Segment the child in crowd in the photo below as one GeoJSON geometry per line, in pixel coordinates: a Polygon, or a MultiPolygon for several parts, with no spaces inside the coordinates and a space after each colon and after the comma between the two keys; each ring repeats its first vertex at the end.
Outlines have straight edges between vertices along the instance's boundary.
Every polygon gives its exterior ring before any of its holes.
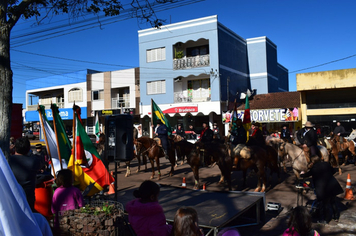
{"type": "Polygon", "coordinates": [[[152,181],[147,180],[140,185],[139,189],[134,191],[135,199],[127,203],[125,208],[128,214],[129,221],[131,225],[137,236],[167,236],[170,234],[172,227],[166,223],[166,219],[163,210],[161,206],[158,202],[158,198],[160,190],[159,185],[152,181]]]}
{"type": "Polygon", "coordinates": [[[72,185],[72,171],[69,169],[63,169],[59,171],[58,170],[56,182],[57,187],[54,193],[52,201],[52,205],[51,209],[55,216],[55,226],[58,226],[58,217],[59,213],[63,211],[77,209],[83,207],[84,201],[81,191],[77,188],[72,185]]]}
{"type": "Polygon", "coordinates": [[[195,209],[190,207],[181,207],[181,208],[177,210],[174,220],[171,236],[202,236],[204,235],[201,229],[199,228],[198,223],[198,217],[197,213],[195,209]]]}
{"type": "Polygon", "coordinates": [[[288,221],[288,227],[289,228],[284,231],[283,236],[320,236],[320,235],[317,231],[312,229],[312,223],[311,216],[308,211],[306,207],[302,206],[296,206],[291,212],[290,217],[288,221]]]}

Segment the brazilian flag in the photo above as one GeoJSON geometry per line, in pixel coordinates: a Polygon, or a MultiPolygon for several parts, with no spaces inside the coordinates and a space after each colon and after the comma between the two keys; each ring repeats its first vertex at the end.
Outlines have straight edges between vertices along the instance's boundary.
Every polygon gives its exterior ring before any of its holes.
{"type": "Polygon", "coordinates": [[[157,123],[157,120],[161,120],[163,124],[165,124],[167,128],[168,134],[168,136],[171,136],[172,132],[172,129],[170,124],[168,120],[163,113],[157,104],[151,98],[152,114],[152,120],[154,125],[158,124],[157,123]]]}

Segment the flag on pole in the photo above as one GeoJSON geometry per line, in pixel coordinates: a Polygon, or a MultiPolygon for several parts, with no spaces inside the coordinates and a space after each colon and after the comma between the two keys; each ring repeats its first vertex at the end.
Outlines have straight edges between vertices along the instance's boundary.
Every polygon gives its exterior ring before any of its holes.
{"type": "Polygon", "coordinates": [[[251,127],[250,109],[249,103],[248,96],[246,95],[245,105],[245,109],[243,119],[243,125],[246,131],[247,135],[247,140],[249,137],[249,130],[251,127]]]}
{"type": "Polygon", "coordinates": [[[152,110],[152,120],[154,125],[158,124],[157,123],[157,120],[161,120],[163,124],[165,124],[167,126],[168,136],[170,136],[172,132],[172,129],[170,124],[168,120],[163,113],[157,104],[151,98],[152,110]]]}
{"type": "Polygon", "coordinates": [[[32,212],[30,207],[27,201],[26,196],[22,187],[18,183],[1,149],[0,150],[0,191],[1,195],[0,202],[0,234],[9,236],[28,235],[42,235],[42,233],[38,223],[37,224],[36,218],[32,212]]]}
{"type": "Polygon", "coordinates": [[[96,149],[92,143],[83,126],[81,122],[80,115],[76,112],[74,113],[75,125],[75,133],[73,141],[74,149],[75,150],[72,154],[68,165],[68,169],[72,169],[75,176],[75,181],[80,182],[79,187],[83,192],[88,185],[94,184],[93,188],[92,188],[88,194],[90,196],[100,191],[105,187],[109,185],[114,182],[114,178],[110,175],[102,161],[96,149]],[[73,157],[74,159],[74,166],[73,163],[73,157]]]}
{"type": "MultiPolygon", "coordinates": [[[[56,138],[55,132],[53,130],[48,120],[45,112],[45,108],[43,105],[39,105],[39,109],[38,110],[40,118],[40,125],[42,129],[45,136],[46,146],[47,152],[50,157],[52,162],[51,165],[53,168],[54,173],[60,170],[61,170],[61,166],[58,153],[56,138]]],[[[62,168],[66,169],[67,165],[66,162],[62,159],[62,168]]]]}
{"type": "Polygon", "coordinates": [[[66,133],[64,124],[59,114],[59,109],[56,104],[52,104],[51,107],[52,111],[53,121],[55,124],[55,133],[57,137],[58,145],[61,159],[63,159],[67,162],[68,162],[71,155],[71,144],[66,133]]]}
{"type": "Polygon", "coordinates": [[[95,125],[95,129],[96,141],[98,144],[100,133],[100,127],[99,123],[98,112],[96,112],[95,125]]]}

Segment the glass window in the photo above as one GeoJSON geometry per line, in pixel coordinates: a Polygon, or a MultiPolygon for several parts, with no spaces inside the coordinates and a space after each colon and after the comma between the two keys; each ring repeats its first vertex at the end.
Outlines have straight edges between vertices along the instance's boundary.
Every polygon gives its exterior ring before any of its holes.
{"type": "Polygon", "coordinates": [[[103,100],[104,98],[104,90],[95,90],[97,91],[93,91],[92,94],[92,100],[103,100]]]}

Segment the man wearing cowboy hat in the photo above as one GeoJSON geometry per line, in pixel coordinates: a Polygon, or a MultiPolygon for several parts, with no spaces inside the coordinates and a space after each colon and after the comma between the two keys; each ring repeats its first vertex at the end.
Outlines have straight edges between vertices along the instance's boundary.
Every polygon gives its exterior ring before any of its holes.
{"type": "Polygon", "coordinates": [[[256,145],[257,146],[265,146],[265,140],[263,136],[262,132],[259,127],[260,127],[260,124],[261,123],[253,121],[251,125],[251,130],[249,139],[246,144],[248,146],[256,145]]]}
{"type": "Polygon", "coordinates": [[[305,151],[309,149],[308,153],[311,155],[307,158],[308,163],[310,163],[310,158],[316,156],[318,156],[317,141],[318,140],[316,131],[313,124],[309,121],[307,121],[302,129],[298,131],[297,136],[298,141],[302,144],[304,151],[305,151]]]}

